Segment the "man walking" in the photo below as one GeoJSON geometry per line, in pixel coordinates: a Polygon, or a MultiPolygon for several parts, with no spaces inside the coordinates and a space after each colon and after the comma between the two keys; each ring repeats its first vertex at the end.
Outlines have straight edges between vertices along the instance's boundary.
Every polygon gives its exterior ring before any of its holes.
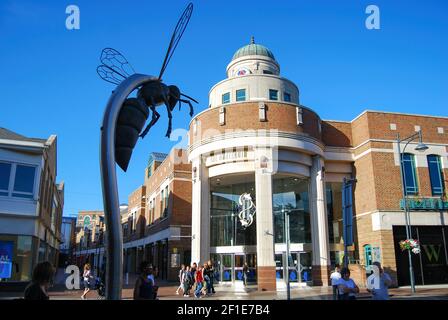
{"type": "Polygon", "coordinates": [[[335,270],[331,273],[330,277],[331,281],[331,284],[333,288],[333,300],[338,300],[338,281],[340,280],[341,276],[340,269],[340,265],[338,264],[335,265],[335,270]]]}

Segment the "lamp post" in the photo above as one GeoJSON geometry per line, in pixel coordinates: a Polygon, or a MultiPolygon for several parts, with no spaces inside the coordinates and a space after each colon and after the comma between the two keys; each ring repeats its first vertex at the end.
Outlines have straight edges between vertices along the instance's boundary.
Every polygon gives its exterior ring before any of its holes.
{"type": "Polygon", "coordinates": [[[287,292],[287,300],[290,300],[290,288],[289,267],[290,247],[290,239],[289,220],[289,216],[290,210],[285,210],[284,205],[282,205],[282,211],[284,218],[285,224],[284,222],[285,229],[285,233],[286,253],[286,264],[287,292]]]}
{"type": "MultiPolygon", "coordinates": [[[[397,133],[397,142],[398,152],[400,159],[400,175],[402,187],[402,191],[404,199],[404,207],[406,230],[406,237],[410,240],[411,236],[410,215],[409,214],[407,197],[406,178],[405,172],[404,170],[403,157],[405,150],[409,143],[419,137],[419,142],[415,149],[417,151],[423,151],[429,148],[422,141],[422,134],[420,129],[419,131],[412,135],[404,139],[400,139],[400,135],[397,133]],[[400,143],[407,141],[402,152],[401,150],[400,143]]],[[[413,267],[412,262],[411,250],[408,250],[409,268],[411,289],[412,293],[416,292],[415,288],[413,267]]]]}

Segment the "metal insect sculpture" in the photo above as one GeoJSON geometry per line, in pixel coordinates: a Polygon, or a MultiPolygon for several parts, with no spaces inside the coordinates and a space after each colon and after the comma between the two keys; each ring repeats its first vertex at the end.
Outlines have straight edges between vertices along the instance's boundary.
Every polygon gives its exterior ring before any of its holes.
{"type": "MultiPolygon", "coordinates": [[[[167,110],[169,122],[166,137],[170,136],[172,128],[172,112],[178,102],[180,111],[182,102],[188,104],[190,109],[190,116],[193,116],[193,107],[191,101],[198,103],[195,99],[181,92],[177,86],[173,85],[167,85],[162,82],[162,77],[181,38],[187,26],[193,11],[193,5],[191,2],[186,8],[178,21],[171,38],[159,75],[157,79],[149,81],[138,88],[136,98],[130,98],[126,99],[118,116],[115,147],[116,163],[126,172],[131,157],[132,151],[137,141],[138,137],[144,138],[152,126],[159,120],[160,116],[155,107],[165,104],[167,110]],[[145,123],[149,116],[149,109],[152,113],[150,122],[142,132],[141,131],[145,123]]],[[[112,48],[106,48],[102,50],[100,58],[101,64],[97,68],[98,75],[105,81],[118,85],[124,80],[136,73],[128,61],[120,52],[112,48]]]]}

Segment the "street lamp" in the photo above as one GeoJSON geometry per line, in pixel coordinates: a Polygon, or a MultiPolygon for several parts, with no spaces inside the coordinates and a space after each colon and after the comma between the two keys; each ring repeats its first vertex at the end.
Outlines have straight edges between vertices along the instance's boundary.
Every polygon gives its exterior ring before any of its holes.
{"type": "Polygon", "coordinates": [[[289,218],[290,210],[285,210],[284,205],[282,205],[282,213],[284,217],[285,225],[284,223],[285,228],[285,232],[286,252],[286,263],[287,291],[287,300],[290,300],[290,288],[289,267],[290,247],[290,237],[289,222],[289,218]]]}
{"type": "MultiPolygon", "coordinates": [[[[403,162],[403,157],[405,150],[409,143],[417,138],[419,139],[419,142],[415,148],[415,150],[421,152],[427,150],[429,147],[422,142],[422,134],[420,129],[419,131],[412,135],[404,139],[400,139],[400,135],[397,133],[397,141],[398,151],[400,159],[400,174],[402,187],[402,191],[404,199],[404,207],[406,230],[406,235],[407,239],[411,239],[411,234],[410,217],[408,207],[407,195],[406,180],[403,162]],[[402,152],[400,149],[400,144],[405,141],[407,141],[402,152]]],[[[412,261],[411,250],[408,250],[409,268],[411,289],[412,293],[415,293],[414,272],[413,273],[412,261]]]]}

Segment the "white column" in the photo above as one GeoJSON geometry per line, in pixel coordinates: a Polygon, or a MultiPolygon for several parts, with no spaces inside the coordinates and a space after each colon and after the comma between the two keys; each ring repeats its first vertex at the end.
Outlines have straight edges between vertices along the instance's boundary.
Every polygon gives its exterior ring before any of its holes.
{"type": "Polygon", "coordinates": [[[312,265],[317,266],[328,267],[330,264],[329,243],[328,228],[328,223],[325,196],[325,180],[323,166],[323,159],[317,155],[312,157],[311,178],[311,193],[310,197],[311,215],[312,243],[313,253],[312,252],[313,261],[312,265]]]}
{"type": "Polygon", "coordinates": [[[275,273],[274,244],[273,209],[272,204],[273,200],[272,185],[272,172],[269,168],[272,168],[273,157],[271,148],[255,148],[255,163],[256,161],[255,174],[256,202],[256,214],[257,252],[258,286],[260,290],[275,290],[276,282],[275,273]],[[270,162],[267,169],[259,166],[261,159],[269,159],[270,162]]]}
{"type": "Polygon", "coordinates": [[[199,157],[192,161],[192,223],[192,229],[191,262],[204,263],[210,259],[210,204],[209,206],[210,191],[208,174],[208,170],[205,166],[205,161],[199,157]]]}

